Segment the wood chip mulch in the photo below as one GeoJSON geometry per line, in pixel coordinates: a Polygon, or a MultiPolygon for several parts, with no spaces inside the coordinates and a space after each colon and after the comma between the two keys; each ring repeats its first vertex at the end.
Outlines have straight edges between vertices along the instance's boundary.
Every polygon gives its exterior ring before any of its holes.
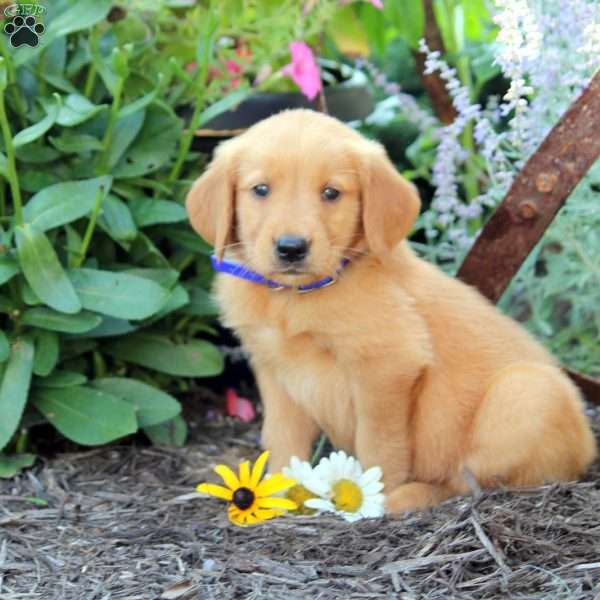
{"type": "MultiPolygon", "coordinates": [[[[475,497],[452,499],[434,510],[353,524],[329,517],[307,518],[284,517],[246,530],[228,524],[223,502],[198,498],[192,493],[194,484],[211,477],[210,468],[219,461],[236,465],[240,459],[257,457],[257,426],[223,425],[200,428],[187,448],[176,450],[128,445],[60,455],[9,481],[0,481],[0,600],[191,600],[226,599],[323,600],[387,598],[392,599],[595,599],[600,598],[600,466],[597,462],[583,482],[546,486],[533,490],[485,492],[475,497]]],[[[600,438],[600,414],[593,410],[595,426],[600,438]]]]}

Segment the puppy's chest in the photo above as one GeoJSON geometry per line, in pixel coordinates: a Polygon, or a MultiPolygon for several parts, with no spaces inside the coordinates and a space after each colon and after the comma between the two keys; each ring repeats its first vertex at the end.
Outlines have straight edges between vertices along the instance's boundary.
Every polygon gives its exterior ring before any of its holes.
{"type": "Polygon", "coordinates": [[[303,407],[339,447],[351,450],[354,436],[354,383],[351,373],[345,370],[334,340],[325,334],[314,332],[306,332],[294,335],[287,335],[276,327],[264,325],[250,328],[241,333],[244,344],[249,351],[256,369],[267,368],[276,378],[292,399],[303,407]]]}

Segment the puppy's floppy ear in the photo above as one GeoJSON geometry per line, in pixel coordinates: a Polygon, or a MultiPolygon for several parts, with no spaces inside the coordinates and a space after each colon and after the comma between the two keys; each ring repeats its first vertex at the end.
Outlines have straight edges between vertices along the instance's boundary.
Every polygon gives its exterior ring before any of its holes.
{"type": "Polygon", "coordinates": [[[416,187],[399,174],[389,159],[383,147],[374,142],[366,141],[360,144],[359,157],[361,166],[359,170],[361,183],[363,229],[368,246],[373,254],[384,255],[393,250],[398,243],[408,235],[418,216],[421,204],[416,187]]]}
{"type": "Polygon", "coordinates": [[[230,243],[233,236],[235,190],[234,171],[235,167],[233,153],[226,143],[218,148],[214,158],[202,176],[195,181],[186,198],[186,207],[192,226],[200,236],[213,246],[218,259],[222,260],[226,244],[230,243]]]}

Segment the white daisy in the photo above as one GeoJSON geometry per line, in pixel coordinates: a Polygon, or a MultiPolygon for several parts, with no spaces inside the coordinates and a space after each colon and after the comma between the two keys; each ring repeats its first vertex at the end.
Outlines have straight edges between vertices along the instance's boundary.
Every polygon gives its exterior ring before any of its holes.
{"type": "Polygon", "coordinates": [[[302,461],[295,456],[290,459],[290,465],[282,468],[282,472],[286,477],[294,480],[296,484],[285,492],[286,497],[296,502],[298,508],[293,512],[306,515],[314,514],[316,510],[305,506],[305,501],[317,498],[317,495],[306,487],[306,482],[313,479],[313,467],[306,461],[302,461]]]}
{"type": "Polygon", "coordinates": [[[306,500],[303,506],[322,511],[333,512],[351,522],[364,518],[371,518],[383,516],[384,512],[384,497],[381,492],[384,486],[381,480],[382,472],[380,467],[373,467],[364,472],[359,462],[354,458],[349,456],[343,451],[333,453],[327,458],[323,458],[318,465],[314,468],[310,477],[304,480],[304,486],[319,497],[306,500]]]}

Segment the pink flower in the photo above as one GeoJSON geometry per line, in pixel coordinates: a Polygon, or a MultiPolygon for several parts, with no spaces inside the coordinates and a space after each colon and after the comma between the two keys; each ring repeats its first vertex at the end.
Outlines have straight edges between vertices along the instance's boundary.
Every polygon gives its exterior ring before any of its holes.
{"type": "Polygon", "coordinates": [[[384,7],[383,1],[381,0],[368,0],[372,5],[378,9],[382,10],[384,7]]]}
{"type": "Polygon", "coordinates": [[[291,78],[300,88],[302,92],[309,100],[313,100],[321,90],[322,85],[320,75],[319,68],[315,61],[313,53],[310,47],[303,42],[292,42],[289,47],[292,56],[292,60],[291,64],[285,66],[282,70],[283,74],[291,78]]]}
{"type": "Polygon", "coordinates": [[[235,75],[241,73],[242,69],[243,68],[234,61],[230,59],[229,59],[225,61],[225,66],[228,72],[235,75]]]}
{"type": "Polygon", "coordinates": [[[238,396],[236,392],[233,388],[226,388],[226,411],[229,416],[236,417],[245,422],[251,422],[256,416],[255,410],[252,404],[248,399],[238,396]]]}

